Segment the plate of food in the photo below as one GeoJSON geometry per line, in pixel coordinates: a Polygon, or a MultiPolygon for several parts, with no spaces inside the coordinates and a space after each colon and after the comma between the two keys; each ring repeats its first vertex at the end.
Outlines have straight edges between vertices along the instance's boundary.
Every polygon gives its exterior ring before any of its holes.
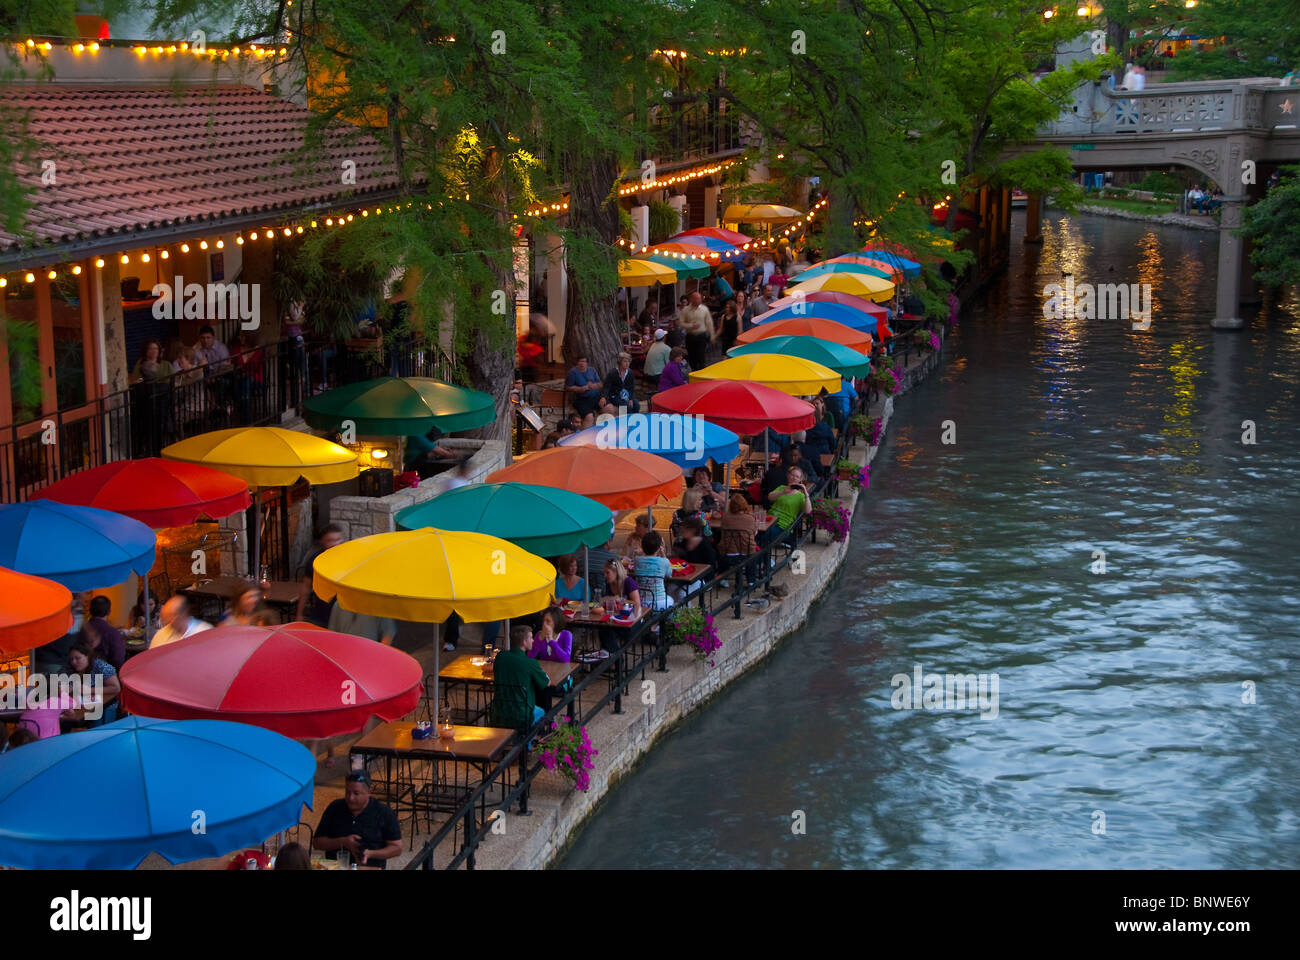
{"type": "Polygon", "coordinates": [[[676,577],[692,575],[695,571],[695,567],[692,563],[677,559],[671,559],[670,562],[672,570],[672,575],[676,577]]]}

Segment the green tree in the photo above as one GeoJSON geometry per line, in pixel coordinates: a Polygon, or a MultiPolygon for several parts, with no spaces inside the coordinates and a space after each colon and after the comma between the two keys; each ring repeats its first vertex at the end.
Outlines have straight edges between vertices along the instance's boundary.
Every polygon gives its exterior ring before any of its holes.
{"type": "Polygon", "coordinates": [[[1284,167],[1282,179],[1259,201],[1244,210],[1242,233],[1253,241],[1251,259],[1259,269],[1255,275],[1259,283],[1270,286],[1279,286],[1296,283],[1300,275],[1300,166],[1284,167]]]}
{"type": "Polygon", "coordinates": [[[1213,38],[1223,37],[1226,41],[1209,48],[1182,51],[1169,64],[1170,80],[1189,80],[1265,76],[1281,76],[1300,67],[1300,13],[1295,4],[1270,0],[1202,0],[1195,7],[1186,11],[1188,34],[1213,38]]]}

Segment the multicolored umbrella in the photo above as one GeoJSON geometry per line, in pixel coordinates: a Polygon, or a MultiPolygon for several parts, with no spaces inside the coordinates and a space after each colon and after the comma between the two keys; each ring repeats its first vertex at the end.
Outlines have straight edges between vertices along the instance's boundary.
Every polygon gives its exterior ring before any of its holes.
{"type": "Polygon", "coordinates": [[[747,245],[755,242],[755,238],[747,236],[742,233],[719,227],[701,227],[682,231],[670,238],[670,241],[697,236],[710,238],[722,241],[744,249],[747,245]]]}
{"type": "Polygon", "coordinates": [[[888,267],[879,267],[861,262],[825,261],[811,266],[797,275],[796,282],[810,279],[830,273],[845,273],[866,274],[892,282],[901,274],[888,267]]]}
{"type": "Polygon", "coordinates": [[[153,851],[175,863],[216,856],[257,843],[299,821],[302,806],[312,804],[317,761],[311,751],[278,733],[244,724],[207,720],[168,721],[134,716],[69,735],[46,738],[0,756],[0,864],[27,869],[133,869],[153,851]],[[93,804],[94,816],[87,816],[87,803],[93,804]]]}
{"type": "Polygon", "coordinates": [[[703,259],[687,254],[658,253],[641,258],[674,270],[678,278],[693,279],[702,279],[708,276],[711,271],[710,267],[703,259]]]}
{"type": "Polygon", "coordinates": [[[68,633],[74,623],[71,612],[72,594],[68,588],[51,580],[0,568],[0,653],[12,654],[42,646],[68,633]]]}
{"type": "Polygon", "coordinates": [[[806,293],[818,290],[827,290],[845,292],[877,301],[888,300],[894,296],[895,285],[888,281],[872,275],[860,273],[829,273],[804,280],[797,278],[789,285],[806,293]]]}
{"type": "Polygon", "coordinates": [[[653,505],[660,497],[672,498],[679,494],[683,485],[680,467],[665,458],[637,450],[613,449],[579,445],[559,447],[534,453],[507,467],[490,474],[486,479],[488,483],[507,482],[532,483],[569,490],[596,500],[612,510],[634,509],[653,505]]]}
{"type": "Polygon", "coordinates": [[[877,331],[883,320],[878,314],[870,313],[840,304],[821,302],[807,302],[801,303],[796,301],[792,305],[771,309],[752,318],[756,327],[778,321],[794,318],[816,318],[836,322],[849,328],[870,334],[877,331]]]}
{"type": "Polygon", "coordinates": [[[33,495],[34,499],[45,499],[70,505],[93,507],[130,517],[154,529],[191,524],[199,517],[220,519],[247,508],[251,502],[247,482],[240,477],[201,465],[157,458],[113,462],[74,474],[45,488],[33,495]]]}
{"type": "Polygon", "coordinates": [[[880,271],[884,271],[884,276],[892,282],[896,282],[905,275],[900,268],[880,260],[858,253],[853,253],[831,258],[813,266],[838,263],[855,264],[873,268],[880,271]]]}
{"type": "Polygon", "coordinates": [[[815,362],[833,371],[843,378],[866,377],[870,371],[870,361],[865,355],[849,347],[829,341],[805,336],[777,336],[739,345],[728,351],[728,355],[733,357],[759,353],[769,353],[795,357],[815,362]]]}
{"type": "Polygon", "coordinates": [[[235,721],[269,729],[293,739],[322,738],[360,732],[372,716],[394,721],[414,710],[423,691],[423,668],[411,655],[366,638],[326,630],[309,623],[297,622],[275,627],[227,625],[204,631],[176,643],[147,651],[127,661],[121,671],[122,703],[132,714],[163,719],[199,719],[235,721]]]}
{"type": "Polygon", "coordinates": [[[673,268],[645,259],[629,259],[618,261],[618,282],[621,287],[647,287],[656,284],[668,284],[676,282],[677,274],[673,268]]]}
{"type": "Polygon", "coordinates": [[[739,455],[739,438],[734,432],[707,422],[698,423],[690,418],[660,413],[632,413],[600,423],[559,440],[560,447],[579,445],[639,450],[656,455],[677,464],[682,471],[690,471],[710,460],[724,464],[739,455]]]}
{"type": "Polygon", "coordinates": [[[711,260],[724,259],[733,260],[743,258],[744,252],[733,244],[712,237],[698,236],[681,237],[653,245],[653,249],[659,252],[675,252],[688,254],[711,260]]]}
{"type": "Polygon", "coordinates": [[[887,308],[868,299],[851,294],[834,291],[813,291],[798,295],[792,295],[769,302],[769,309],[779,309],[797,304],[830,303],[851,307],[884,319],[888,318],[890,312],[887,308]]]}
{"type": "Polygon", "coordinates": [[[813,316],[791,316],[784,319],[773,320],[754,327],[736,337],[738,345],[754,343],[773,337],[790,336],[811,337],[843,345],[868,356],[872,352],[873,342],[871,334],[845,325],[835,321],[813,316]]]}
{"type": "Polygon", "coordinates": [[[866,254],[875,259],[893,266],[901,270],[908,277],[915,277],[920,275],[922,265],[914,259],[910,259],[900,254],[875,246],[869,245],[863,248],[861,252],[866,254]]]}
{"type": "Polygon", "coordinates": [[[346,385],[309,398],[304,403],[304,420],[314,429],[335,430],[350,419],[355,425],[355,433],[364,436],[421,436],[434,428],[446,433],[472,429],[491,423],[496,417],[495,401],[491,394],[452,385],[430,378],[411,377],[405,378],[385,377],[346,385]]]}
{"type": "Polygon", "coordinates": [[[609,539],[613,528],[613,513],[604,504],[569,490],[534,484],[508,482],[504,483],[476,483],[449,490],[426,502],[408,507],[398,512],[395,519],[399,528],[410,530],[428,527],[446,530],[472,531],[498,537],[538,556],[557,556],[573,552],[582,546],[601,546],[609,539]]]}
{"type": "Polygon", "coordinates": [[[726,379],[760,383],[797,397],[817,395],[822,389],[832,392],[840,388],[842,378],[835,371],[815,362],[798,357],[767,353],[761,353],[729,358],[688,374],[691,382],[726,379]]]}
{"type": "Polygon", "coordinates": [[[813,427],[816,422],[815,408],[810,403],[760,383],[732,380],[715,380],[687,384],[657,393],[651,399],[651,408],[657,411],[702,417],[708,421],[742,435],[754,435],[769,427],[781,434],[813,427]]]}
{"type": "Polygon", "coordinates": [[[152,530],[139,521],[111,512],[90,507],[70,506],[51,500],[35,500],[19,504],[0,504],[0,565],[21,573],[48,578],[75,592],[120,585],[133,571],[143,576],[154,566],[156,537],[152,530]]]}

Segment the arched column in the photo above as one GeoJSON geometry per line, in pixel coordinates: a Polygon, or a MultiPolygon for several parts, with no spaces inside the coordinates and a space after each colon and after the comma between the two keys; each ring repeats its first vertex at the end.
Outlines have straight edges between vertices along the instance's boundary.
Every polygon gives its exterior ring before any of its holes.
{"type": "Polygon", "coordinates": [[[1218,270],[1216,289],[1216,310],[1212,325],[1215,329],[1234,330],[1240,329],[1245,325],[1239,315],[1243,240],[1233,232],[1241,226],[1243,206],[1248,198],[1243,195],[1224,195],[1220,211],[1218,270]]]}

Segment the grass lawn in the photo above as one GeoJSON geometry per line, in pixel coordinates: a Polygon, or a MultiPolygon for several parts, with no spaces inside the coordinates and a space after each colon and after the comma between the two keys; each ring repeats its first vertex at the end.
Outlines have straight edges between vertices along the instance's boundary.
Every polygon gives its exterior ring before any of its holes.
{"type": "Polygon", "coordinates": [[[1177,202],[1171,201],[1162,201],[1158,202],[1139,200],[1105,198],[1090,196],[1083,200],[1085,204],[1122,210],[1142,214],[1156,215],[1174,212],[1178,212],[1179,206],[1177,202]]]}

